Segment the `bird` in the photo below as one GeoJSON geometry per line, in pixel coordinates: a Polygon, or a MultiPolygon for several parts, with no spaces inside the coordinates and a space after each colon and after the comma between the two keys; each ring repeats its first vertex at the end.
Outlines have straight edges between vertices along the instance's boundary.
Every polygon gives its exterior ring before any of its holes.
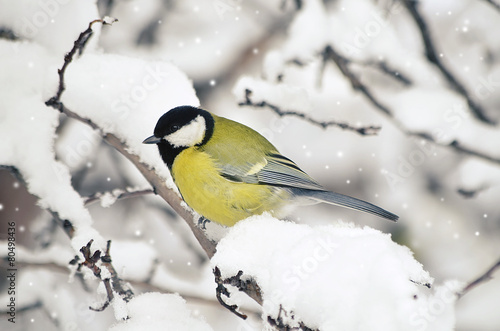
{"type": "Polygon", "coordinates": [[[210,221],[229,227],[246,218],[268,212],[272,215],[279,218],[285,217],[290,211],[290,206],[323,202],[372,214],[396,222],[399,216],[368,202],[349,196],[327,190],[305,172],[298,167],[296,163],[281,154],[264,136],[247,126],[232,120],[218,116],[204,109],[186,105],[173,108],[160,117],[154,129],[154,134],[143,141],[144,144],[156,144],[162,159],[168,168],[183,199],[205,221],[210,221]]]}

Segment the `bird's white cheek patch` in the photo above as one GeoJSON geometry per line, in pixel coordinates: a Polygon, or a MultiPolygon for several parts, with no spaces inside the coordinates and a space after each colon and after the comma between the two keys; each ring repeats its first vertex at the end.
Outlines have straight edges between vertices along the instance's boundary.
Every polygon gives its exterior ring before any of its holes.
{"type": "Polygon", "coordinates": [[[190,147],[202,142],[205,134],[206,128],[205,120],[203,116],[198,115],[195,119],[177,131],[171,134],[164,137],[172,146],[177,147],[190,147]]]}

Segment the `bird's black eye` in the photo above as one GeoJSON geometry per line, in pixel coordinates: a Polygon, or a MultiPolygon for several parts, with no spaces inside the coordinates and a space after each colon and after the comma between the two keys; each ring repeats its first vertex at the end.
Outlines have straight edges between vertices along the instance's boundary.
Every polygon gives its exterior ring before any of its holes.
{"type": "Polygon", "coordinates": [[[174,124],[172,125],[171,125],[169,129],[170,133],[176,132],[176,131],[180,129],[180,126],[175,124],[174,124]]]}

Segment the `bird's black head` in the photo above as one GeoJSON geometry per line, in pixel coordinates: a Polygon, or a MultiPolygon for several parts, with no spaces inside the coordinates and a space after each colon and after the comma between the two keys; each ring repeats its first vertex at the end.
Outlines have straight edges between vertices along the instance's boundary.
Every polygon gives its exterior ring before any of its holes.
{"type": "Polygon", "coordinates": [[[154,135],[143,141],[143,143],[150,144],[157,143],[159,151],[165,163],[171,168],[175,157],[183,150],[190,147],[203,145],[209,140],[212,135],[214,126],[214,120],[211,114],[204,110],[190,106],[180,106],[170,110],[160,117],[154,130],[154,135]]]}

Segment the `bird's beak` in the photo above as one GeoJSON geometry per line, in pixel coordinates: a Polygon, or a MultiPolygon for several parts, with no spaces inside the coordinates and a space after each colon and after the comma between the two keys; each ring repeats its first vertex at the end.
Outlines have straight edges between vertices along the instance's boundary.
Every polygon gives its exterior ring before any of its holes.
{"type": "Polygon", "coordinates": [[[153,135],[154,136],[151,136],[145,139],[142,143],[145,144],[157,144],[161,142],[161,138],[159,138],[153,135]]]}

